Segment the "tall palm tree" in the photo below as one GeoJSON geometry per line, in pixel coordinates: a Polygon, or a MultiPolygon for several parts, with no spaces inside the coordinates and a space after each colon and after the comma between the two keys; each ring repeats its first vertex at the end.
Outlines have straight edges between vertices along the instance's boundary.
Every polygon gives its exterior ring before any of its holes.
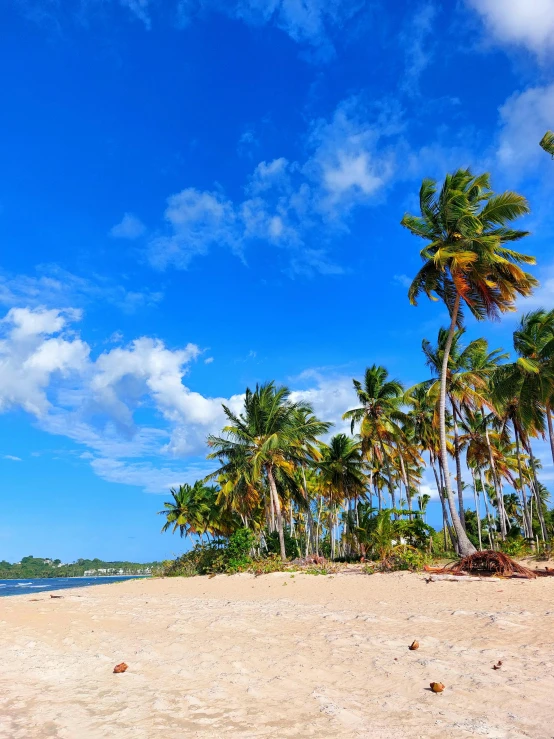
{"type": "MultiPolygon", "coordinates": [[[[362,445],[358,440],[350,438],[343,434],[337,434],[330,440],[329,445],[322,448],[322,459],[317,463],[317,468],[320,472],[323,489],[326,491],[331,510],[335,512],[335,521],[337,517],[337,507],[345,501],[348,511],[350,501],[364,496],[368,480],[364,467],[364,462],[362,456],[362,445]]],[[[332,557],[334,556],[335,542],[333,533],[334,527],[330,525],[332,557]]]]}
{"type": "Polygon", "coordinates": [[[554,462],[554,433],[552,415],[552,411],[554,404],[554,309],[548,310],[541,309],[530,312],[522,317],[519,328],[514,333],[514,347],[518,355],[519,374],[524,377],[525,395],[531,394],[538,398],[544,406],[544,412],[547,423],[552,457],[554,462]]]}
{"type": "Polygon", "coordinates": [[[353,433],[356,423],[360,425],[359,431],[362,442],[362,449],[365,455],[375,455],[385,466],[392,503],[392,507],[395,508],[394,484],[391,466],[392,444],[402,439],[402,431],[399,424],[406,417],[400,408],[403,392],[403,386],[399,381],[389,379],[387,370],[381,366],[373,365],[366,369],[363,383],[353,379],[353,384],[361,407],[350,410],[343,414],[343,419],[351,421],[351,429],[353,433]]]}
{"type": "Polygon", "coordinates": [[[540,142],[541,149],[542,148],[554,158],[554,132],[550,131],[547,131],[540,142]]]}
{"type": "Polygon", "coordinates": [[[298,494],[297,468],[306,462],[307,448],[316,447],[317,437],[329,430],[330,424],[317,419],[310,405],[302,402],[291,402],[289,389],[271,382],[257,386],[254,391],[246,389],[243,411],[237,415],[223,404],[223,409],[229,423],[223,429],[224,437],[209,436],[207,442],[212,450],[207,459],[218,459],[222,464],[221,468],[210,475],[207,479],[231,473],[238,476],[245,488],[251,487],[259,491],[267,485],[269,492],[269,508],[276,521],[282,560],[286,559],[283,516],[283,504],[288,492],[293,491],[298,494]]]}
{"type": "Polygon", "coordinates": [[[425,179],[420,190],[420,217],[406,214],[400,223],[412,233],[428,242],[420,253],[425,263],[413,280],[408,292],[410,302],[416,306],[418,297],[423,291],[429,298],[442,300],[448,309],[451,320],[441,368],[439,410],[441,453],[448,500],[461,554],[466,555],[474,552],[475,548],[466,535],[454,505],[448,467],[446,428],[446,388],[449,354],[455,332],[463,323],[463,310],[466,306],[476,319],[496,318],[502,313],[514,310],[514,301],[517,295],[528,296],[537,282],[535,278],[521,268],[520,264],[535,264],[534,258],[508,248],[506,244],[522,239],[528,232],[509,228],[509,223],[529,212],[529,206],[524,197],[512,192],[496,194],[491,190],[489,174],[475,176],[468,170],[461,169],[446,176],[439,194],[435,180],[425,179]]]}

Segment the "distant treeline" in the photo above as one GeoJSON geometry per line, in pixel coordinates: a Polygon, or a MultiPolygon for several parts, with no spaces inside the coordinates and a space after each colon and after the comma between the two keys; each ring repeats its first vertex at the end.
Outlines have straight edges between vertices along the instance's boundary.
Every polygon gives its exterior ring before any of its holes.
{"type": "Polygon", "coordinates": [[[10,563],[4,560],[0,561],[0,579],[25,579],[82,576],[86,573],[102,576],[121,574],[129,575],[138,574],[149,574],[161,564],[156,562],[146,563],[138,563],[123,561],[106,562],[97,558],[93,559],[79,559],[72,563],[62,563],[60,559],[41,558],[26,556],[18,563],[10,563]]]}

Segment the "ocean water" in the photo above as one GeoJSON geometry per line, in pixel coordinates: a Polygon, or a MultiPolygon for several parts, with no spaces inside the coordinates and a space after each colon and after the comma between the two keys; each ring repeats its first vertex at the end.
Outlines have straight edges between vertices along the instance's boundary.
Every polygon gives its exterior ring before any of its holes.
{"type": "Polygon", "coordinates": [[[145,576],[113,576],[111,577],[68,577],[37,579],[18,580],[14,579],[0,580],[0,596],[31,594],[38,596],[42,593],[46,593],[71,588],[76,588],[140,578],[145,576]]]}

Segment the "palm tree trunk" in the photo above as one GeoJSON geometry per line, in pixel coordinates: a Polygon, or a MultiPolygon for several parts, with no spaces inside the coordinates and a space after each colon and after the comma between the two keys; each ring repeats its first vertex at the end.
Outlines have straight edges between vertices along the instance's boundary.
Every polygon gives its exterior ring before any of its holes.
{"type": "Polygon", "coordinates": [[[485,485],[482,468],[479,472],[481,484],[485,506],[486,515],[488,524],[488,533],[490,545],[494,551],[494,544],[491,532],[492,528],[492,521],[489,510],[488,503],[488,497],[485,485]]]}
{"type": "Polygon", "coordinates": [[[398,445],[398,452],[401,470],[403,481],[405,487],[408,506],[409,512],[409,520],[412,521],[412,509],[411,496],[409,486],[409,482],[404,462],[402,456],[400,447],[398,445]]]}
{"type": "Polygon", "coordinates": [[[453,400],[451,399],[452,410],[453,412],[454,436],[454,446],[456,469],[456,476],[458,499],[458,507],[460,519],[462,525],[465,531],[466,529],[465,515],[463,497],[463,484],[461,466],[460,451],[458,425],[457,419],[458,417],[458,413],[457,408],[453,400]]]}
{"type": "Polygon", "coordinates": [[[478,532],[479,550],[483,550],[482,543],[482,539],[481,524],[479,507],[478,498],[478,494],[476,486],[475,474],[474,473],[473,468],[471,468],[475,506],[477,522],[478,532]]]}
{"type": "Polygon", "coordinates": [[[518,430],[516,424],[513,424],[516,444],[516,453],[520,486],[522,499],[523,517],[525,536],[528,538],[533,536],[531,519],[530,521],[524,481],[521,462],[520,440],[518,430]]]}
{"type": "MultiPolygon", "coordinates": [[[[443,512],[443,517],[445,524],[445,530],[448,530],[452,547],[458,552],[458,544],[454,528],[450,525],[444,492],[444,475],[441,460],[439,456],[438,460],[440,481],[437,480],[439,495],[443,512]]],[[[436,479],[436,473],[433,465],[433,469],[436,479]]]]}
{"type": "Polygon", "coordinates": [[[457,320],[460,303],[460,295],[457,294],[453,308],[448,336],[445,346],[441,370],[439,408],[440,438],[441,457],[444,471],[445,487],[453,525],[458,541],[459,554],[463,557],[476,552],[475,548],[469,539],[462,525],[454,504],[451,483],[448,468],[448,458],[446,432],[446,387],[449,356],[454,334],[456,330],[457,320]]]}
{"type": "Polygon", "coordinates": [[[391,498],[391,505],[394,510],[396,507],[392,477],[390,465],[387,453],[386,453],[382,439],[379,439],[381,449],[383,456],[386,469],[389,486],[389,490],[391,498]]]}
{"type": "Polygon", "coordinates": [[[497,506],[499,514],[500,528],[500,535],[502,540],[505,540],[506,536],[506,527],[503,512],[503,499],[500,488],[500,484],[496,473],[496,469],[488,432],[488,427],[485,422],[485,436],[489,457],[490,468],[497,501],[497,506]]]}
{"type": "MultiPolygon", "coordinates": [[[[532,475],[534,494],[537,510],[537,514],[541,529],[541,534],[543,541],[547,541],[547,531],[542,508],[542,502],[539,493],[539,486],[536,473],[535,460],[530,442],[527,438],[527,450],[529,454],[531,471],[532,471],[532,475]]],[[[524,445],[525,447],[525,440],[524,445]]]]}
{"type": "Polygon", "coordinates": [[[554,432],[552,416],[552,412],[551,408],[550,403],[546,403],[546,415],[548,427],[550,444],[552,457],[554,463],[554,432]]]}
{"type": "Polygon", "coordinates": [[[381,491],[377,483],[375,481],[374,483],[374,487],[375,493],[378,499],[378,512],[380,513],[382,510],[382,496],[381,491]]]}
{"type": "Polygon", "coordinates": [[[284,537],[283,519],[282,515],[281,506],[276,485],[276,484],[271,465],[267,465],[266,469],[269,485],[274,507],[280,546],[280,555],[282,560],[287,561],[284,537]]]}

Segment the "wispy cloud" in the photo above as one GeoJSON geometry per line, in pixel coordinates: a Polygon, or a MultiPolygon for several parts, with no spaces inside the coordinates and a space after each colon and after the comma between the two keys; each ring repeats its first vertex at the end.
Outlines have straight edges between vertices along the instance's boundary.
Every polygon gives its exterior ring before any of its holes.
{"type": "Polygon", "coordinates": [[[394,153],[387,140],[402,131],[401,116],[396,106],[390,104],[370,105],[360,98],[354,97],[342,102],[328,119],[312,120],[306,142],[305,161],[290,161],[283,156],[259,162],[244,185],[244,200],[232,200],[218,190],[199,190],[191,186],[168,198],[164,226],[149,242],[148,250],[151,264],[162,269],[172,266],[181,269],[187,268],[192,258],[205,255],[216,246],[229,248],[243,259],[247,259],[247,246],[255,242],[289,250],[290,256],[287,271],[291,273],[341,274],[345,269],[334,260],[327,245],[333,232],[347,230],[349,217],[355,207],[370,204],[378,199],[392,180],[395,168],[394,153]],[[312,237],[317,239],[317,248],[311,245],[312,237]]]}
{"type": "Polygon", "coordinates": [[[13,455],[7,454],[3,455],[2,454],[2,458],[6,460],[17,462],[21,462],[22,460],[21,458],[13,455]]]}
{"type": "Polygon", "coordinates": [[[74,274],[56,265],[45,265],[37,268],[34,275],[15,275],[0,271],[0,304],[8,306],[23,305],[34,307],[45,306],[65,307],[74,305],[85,306],[97,301],[106,302],[117,307],[127,314],[131,314],[141,308],[156,306],[163,298],[163,292],[146,289],[128,289],[120,283],[116,283],[112,278],[99,275],[92,275],[87,278],[74,274]]]}
{"type": "Polygon", "coordinates": [[[137,239],[145,233],[146,228],[142,222],[137,217],[130,213],[125,213],[121,221],[110,229],[110,235],[115,238],[120,238],[132,240],[137,239]]]}
{"type": "Polygon", "coordinates": [[[467,0],[468,4],[481,16],[487,29],[495,41],[504,44],[522,46],[542,58],[554,50],[554,4],[549,0],[467,0]]]}

